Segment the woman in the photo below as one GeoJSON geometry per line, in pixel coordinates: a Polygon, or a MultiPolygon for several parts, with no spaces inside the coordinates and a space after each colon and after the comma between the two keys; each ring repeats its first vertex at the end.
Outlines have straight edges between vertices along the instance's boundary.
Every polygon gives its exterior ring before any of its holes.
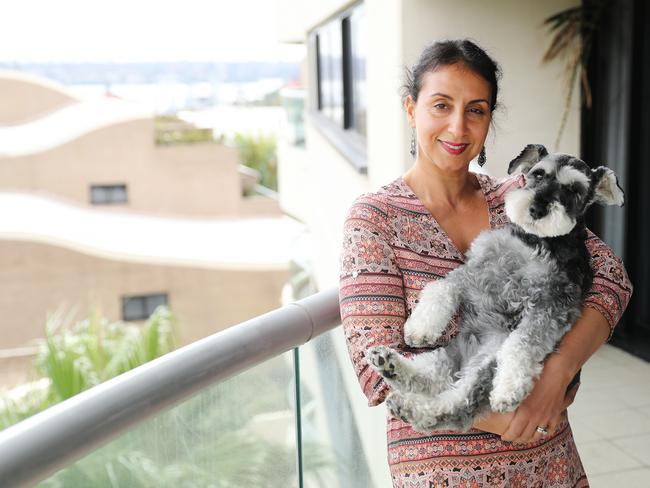
{"type": "MultiPolygon", "coordinates": [[[[416,161],[405,174],[374,193],[362,195],[352,205],[345,224],[341,264],[340,306],[349,352],[363,390],[372,406],[384,401],[389,388],[365,361],[365,349],[378,344],[388,345],[411,355],[422,351],[405,346],[402,325],[414,307],[419,292],[429,280],[440,278],[463,262],[465,252],[478,232],[507,223],[502,199],[507,189],[524,184],[520,176],[501,181],[469,172],[469,162],[478,156],[479,165],[485,162],[484,144],[497,103],[499,67],[484,51],[469,40],[437,42],[425,49],[404,85],[404,104],[413,134],[411,151],[416,161]]],[[[388,448],[391,473],[394,487],[467,486],[512,487],[586,487],[588,482],[569,427],[566,408],[571,403],[579,385],[571,380],[597,348],[610,338],[633,290],[620,260],[591,232],[587,244],[596,276],[581,317],[547,361],[534,389],[514,413],[494,414],[477,422],[467,434],[444,430],[422,435],[397,419],[388,418],[388,448]]],[[[436,346],[446,345],[456,332],[459,324],[454,319],[436,346]]]]}

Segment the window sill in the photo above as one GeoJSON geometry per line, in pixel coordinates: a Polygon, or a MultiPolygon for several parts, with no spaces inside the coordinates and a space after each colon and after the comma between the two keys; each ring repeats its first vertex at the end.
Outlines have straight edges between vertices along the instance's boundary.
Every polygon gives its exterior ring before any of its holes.
{"type": "Polygon", "coordinates": [[[366,137],[350,130],[344,130],[328,118],[317,112],[308,112],[309,121],[360,174],[367,174],[367,158],[366,137]]]}

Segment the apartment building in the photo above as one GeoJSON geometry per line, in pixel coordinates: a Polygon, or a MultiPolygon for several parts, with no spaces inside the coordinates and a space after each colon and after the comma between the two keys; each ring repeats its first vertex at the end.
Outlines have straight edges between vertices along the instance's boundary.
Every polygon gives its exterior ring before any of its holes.
{"type": "MultiPolygon", "coordinates": [[[[110,97],[93,100],[80,100],[55,83],[16,73],[1,73],[0,78],[0,210],[0,308],[2,312],[0,351],[0,386],[23,381],[34,353],[33,340],[44,336],[47,315],[63,309],[81,319],[96,310],[111,320],[143,321],[158,304],[167,304],[178,318],[180,343],[187,343],[280,306],[282,290],[291,274],[291,253],[304,230],[300,223],[283,215],[272,191],[258,192],[256,172],[240,166],[237,149],[215,142],[184,144],[156,143],[156,121],[153,115],[132,104],[110,97]]],[[[174,121],[178,127],[164,127],[167,132],[186,129],[189,125],[174,121]]]]}

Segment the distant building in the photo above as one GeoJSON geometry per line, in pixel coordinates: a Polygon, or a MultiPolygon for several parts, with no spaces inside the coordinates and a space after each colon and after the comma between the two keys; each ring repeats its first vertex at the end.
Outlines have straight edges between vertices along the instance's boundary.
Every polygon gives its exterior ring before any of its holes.
{"type": "Polygon", "coordinates": [[[153,115],[136,106],[111,97],[88,101],[77,100],[55,84],[14,74],[0,73],[0,96],[9,113],[0,110],[0,190],[33,192],[82,204],[166,215],[207,216],[281,215],[276,199],[260,195],[244,196],[244,187],[256,184],[248,171],[240,172],[237,149],[214,142],[199,142],[183,143],[183,132],[195,139],[197,134],[205,140],[205,132],[178,121],[156,120],[153,115]],[[5,94],[13,96],[4,103],[5,94]],[[29,104],[19,101],[24,99],[33,101],[29,104]]]}
{"type": "Polygon", "coordinates": [[[86,317],[95,309],[110,320],[144,321],[158,304],[168,304],[178,319],[181,344],[185,344],[275,308],[281,305],[281,293],[291,274],[291,253],[304,228],[281,212],[275,194],[257,187],[257,172],[239,165],[237,150],[215,142],[181,144],[184,130],[199,130],[177,120],[155,120],[153,115],[113,97],[88,102],[68,95],[62,87],[30,77],[4,73],[0,75],[0,215],[0,314],[0,387],[23,381],[33,354],[33,340],[44,336],[46,316],[60,309],[76,312],[76,318],[86,317]]]}

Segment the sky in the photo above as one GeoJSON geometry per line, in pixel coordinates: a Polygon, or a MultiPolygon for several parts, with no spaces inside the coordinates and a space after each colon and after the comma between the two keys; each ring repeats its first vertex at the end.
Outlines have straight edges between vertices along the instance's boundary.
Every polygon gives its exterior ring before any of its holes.
{"type": "Polygon", "coordinates": [[[1,0],[0,21],[0,62],[149,62],[182,61],[298,61],[305,55],[303,46],[281,44],[277,42],[275,0],[110,0],[1,0]]]}

